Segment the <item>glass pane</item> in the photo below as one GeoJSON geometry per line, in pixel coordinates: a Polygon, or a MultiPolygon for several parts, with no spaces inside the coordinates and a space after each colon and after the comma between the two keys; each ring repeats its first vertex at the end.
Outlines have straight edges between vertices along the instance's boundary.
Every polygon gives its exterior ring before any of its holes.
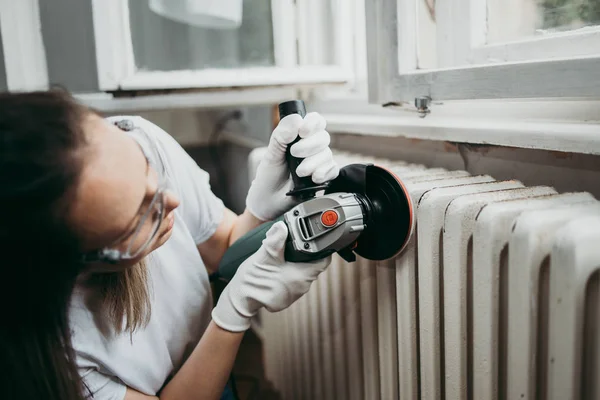
{"type": "Polygon", "coordinates": [[[488,22],[488,32],[487,39],[488,43],[508,42],[563,32],[588,29],[600,25],[600,0],[488,0],[487,18],[488,22]]]}
{"type": "Polygon", "coordinates": [[[223,30],[200,28],[177,22],[160,16],[151,11],[147,0],[129,0],[131,33],[136,66],[139,70],[152,71],[195,70],[214,68],[237,68],[267,66],[275,66],[271,6],[271,0],[244,0],[242,24],[237,30],[223,30]]]}

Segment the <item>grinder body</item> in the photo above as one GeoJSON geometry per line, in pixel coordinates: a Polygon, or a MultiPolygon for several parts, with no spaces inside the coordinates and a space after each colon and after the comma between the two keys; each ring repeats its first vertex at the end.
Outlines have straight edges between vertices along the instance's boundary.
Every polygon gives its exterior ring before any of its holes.
{"type": "Polygon", "coordinates": [[[334,253],[338,253],[349,261],[355,260],[351,248],[366,227],[368,208],[368,200],[359,194],[339,192],[324,195],[310,199],[299,204],[273,221],[265,223],[238,239],[226,252],[219,266],[218,273],[220,278],[228,280],[234,275],[241,263],[257,251],[265,238],[268,230],[277,222],[282,221],[286,224],[288,231],[284,256],[287,262],[309,262],[324,258],[334,253]]]}
{"type": "Polygon", "coordinates": [[[284,219],[288,227],[289,232],[287,246],[289,261],[293,261],[296,257],[308,261],[316,259],[335,252],[339,252],[351,245],[357,240],[361,232],[365,230],[367,208],[366,203],[359,194],[349,193],[331,193],[301,203],[288,212],[284,214],[284,219]]]}

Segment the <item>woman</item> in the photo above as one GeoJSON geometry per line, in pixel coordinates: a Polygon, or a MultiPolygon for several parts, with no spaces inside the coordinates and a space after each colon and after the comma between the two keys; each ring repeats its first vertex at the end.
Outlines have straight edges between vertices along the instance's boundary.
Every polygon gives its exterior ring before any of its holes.
{"type": "Polygon", "coordinates": [[[218,399],[223,393],[242,337],[260,308],[276,311],[286,308],[305,293],[331,259],[305,264],[286,263],[282,257],[287,228],[281,223],[273,225],[260,249],[244,262],[213,308],[207,270],[214,270],[228,246],[247,231],[293,207],[294,200],[284,194],[292,187],[285,161],[286,148],[298,134],[303,138],[292,147],[292,154],[305,159],[296,172],[319,183],[335,178],[340,170],[332,159],[324,120],[317,114],[287,116],[277,125],[248,194],[246,211],[237,217],[210,191],[209,178],[169,135],[151,123],[138,117],[116,117],[105,119],[61,91],[0,95],[0,209],[0,245],[3,277],[0,362],[3,399],[127,399],[218,399]]]}

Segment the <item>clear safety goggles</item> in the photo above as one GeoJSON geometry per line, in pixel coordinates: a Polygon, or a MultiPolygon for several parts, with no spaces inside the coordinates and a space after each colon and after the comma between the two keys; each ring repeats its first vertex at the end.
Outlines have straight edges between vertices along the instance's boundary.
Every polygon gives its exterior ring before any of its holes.
{"type": "Polygon", "coordinates": [[[117,125],[135,139],[145,155],[151,171],[156,174],[157,184],[157,190],[150,202],[139,210],[141,216],[132,233],[128,233],[118,239],[111,245],[98,250],[89,252],[83,255],[83,262],[87,263],[96,262],[104,262],[113,264],[123,260],[135,259],[147,249],[158,233],[165,214],[165,192],[169,188],[164,160],[154,138],[147,134],[140,128],[129,125],[130,129],[117,125]]]}

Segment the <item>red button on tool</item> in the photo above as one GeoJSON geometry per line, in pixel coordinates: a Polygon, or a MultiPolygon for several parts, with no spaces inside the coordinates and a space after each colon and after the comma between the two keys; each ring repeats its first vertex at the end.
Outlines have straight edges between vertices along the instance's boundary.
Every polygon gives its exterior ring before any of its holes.
{"type": "Polygon", "coordinates": [[[337,223],[338,219],[338,213],[332,210],[328,210],[323,213],[321,217],[321,221],[324,226],[329,227],[333,226],[337,223]]]}

